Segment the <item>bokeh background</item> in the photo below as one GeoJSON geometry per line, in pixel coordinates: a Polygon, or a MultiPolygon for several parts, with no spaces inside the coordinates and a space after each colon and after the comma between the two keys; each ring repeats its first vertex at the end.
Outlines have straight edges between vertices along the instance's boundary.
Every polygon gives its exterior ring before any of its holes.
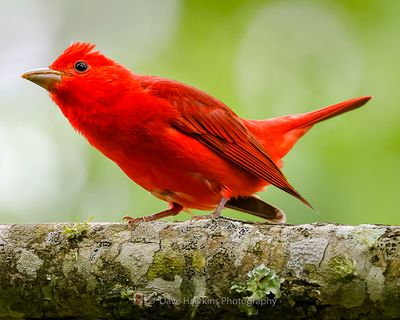
{"type": "MultiPolygon", "coordinates": [[[[325,221],[354,224],[369,223],[399,224],[400,174],[400,61],[400,1],[343,0],[309,1],[281,1],[150,0],[144,1],[66,0],[62,1],[2,0],[0,15],[0,185],[0,223],[74,221],[94,216],[94,221],[119,221],[122,215],[140,216],[165,209],[166,204],[156,199],[129,180],[118,167],[91,147],[73,130],[43,89],[19,77],[21,73],[32,68],[47,67],[72,41],[89,41],[97,44],[99,50],[138,73],[153,74],[175,79],[194,85],[222,100],[243,117],[258,119],[303,112],[359,95],[375,95],[374,99],[366,107],[318,125],[303,138],[286,158],[284,171],[292,183],[317,209],[318,213],[312,211],[293,198],[271,187],[260,194],[263,198],[285,210],[290,223],[325,221]]],[[[251,216],[227,210],[224,215],[246,220],[254,220],[251,216]]],[[[177,219],[189,219],[189,215],[183,212],[177,219]]]]}

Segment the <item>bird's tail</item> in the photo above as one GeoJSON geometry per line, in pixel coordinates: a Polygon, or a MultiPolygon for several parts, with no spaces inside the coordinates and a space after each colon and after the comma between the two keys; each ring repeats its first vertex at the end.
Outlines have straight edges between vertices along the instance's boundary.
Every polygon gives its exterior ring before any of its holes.
{"type": "Polygon", "coordinates": [[[248,121],[247,126],[260,142],[273,159],[273,160],[278,162],[293,146],[301,136],[309,130],[314,124],[352,110],[362,106],[372,98],[371,96],[362,96],[364,97],[355,98],[313,111],[306,113],[280,117],[276,118],[258,121],[248,121]]]}
{"type": "Polygon", "coordinates": [[[289,131],[297,128],[309,128],[317,123],[336,116],[341,114],[352,110],[362,106],[372,98],[371,96],[365,96],[363,97],[355,98],[333,105],[303,114],[299,115],[289,116],[293,118],[290,122],[291,126],[290,125],[289,131]]]}

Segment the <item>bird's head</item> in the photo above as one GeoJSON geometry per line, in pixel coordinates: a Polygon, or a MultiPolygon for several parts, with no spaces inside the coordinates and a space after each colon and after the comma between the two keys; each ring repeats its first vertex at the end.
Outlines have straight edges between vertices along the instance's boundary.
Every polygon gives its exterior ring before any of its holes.
{"type": "Polygon", "coordinates": [[[65,114],[66,109],[77,108],[81,108],[91,109],[95,106],[98,108],[109,105],[111,99],[115,102],[116,96],[125,90],[123,87],[126,79],[132,76],[129,70],[103,55],[99,51],[94,51],[95,45],[88,43],[78,43],[71,44],[48,68],[32,70],[23,74],[22,77],[33,82],[49,91],[51,97],[60,107],[65,114]]]}

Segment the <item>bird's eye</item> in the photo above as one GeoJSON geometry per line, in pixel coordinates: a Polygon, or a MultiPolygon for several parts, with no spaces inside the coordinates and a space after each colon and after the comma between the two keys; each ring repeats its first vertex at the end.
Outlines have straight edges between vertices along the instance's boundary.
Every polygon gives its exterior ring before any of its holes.
{"type": "Polygon", "coordinates": [[[88,64],[82,61],[77,61],[79,62],[76,62],[74,67],[77,72],[82,73],[88,70],[89,66],[87,65],[88,64]]]}

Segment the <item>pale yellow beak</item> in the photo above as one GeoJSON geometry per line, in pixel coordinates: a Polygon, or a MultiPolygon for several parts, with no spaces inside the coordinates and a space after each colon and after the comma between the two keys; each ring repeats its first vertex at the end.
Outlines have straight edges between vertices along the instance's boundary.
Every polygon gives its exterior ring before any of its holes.
{"type": "Polygon", "coordinates": [[[61,72],[47,68],[41,68],[43,69],[38,69],[29,71],[23,74],[22,73],[22,78],[26,79],[46,89],[47,90],[51,89],[54,84],[60,82],[63,74],[61,72]]]}

